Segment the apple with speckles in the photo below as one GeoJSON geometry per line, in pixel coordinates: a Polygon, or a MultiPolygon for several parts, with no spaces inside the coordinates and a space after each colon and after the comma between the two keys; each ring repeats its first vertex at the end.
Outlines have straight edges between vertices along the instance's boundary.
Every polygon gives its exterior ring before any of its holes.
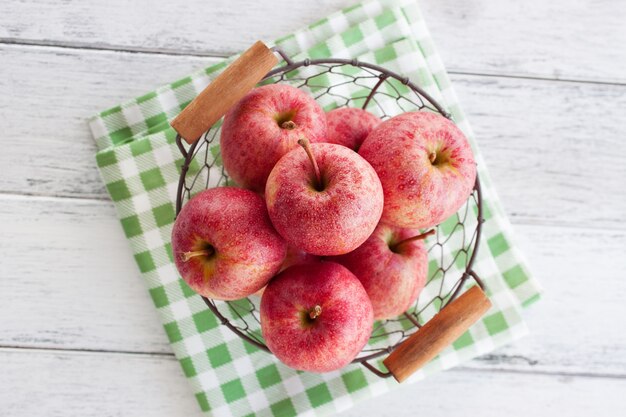
{"type": "Polygon", "coordinates": [[[194,291],[206,297],[222,300],[233,300],[243,298],[254,293],[263,287],[279,270],[286,256],[286,243],[273,227],[268,216],[266,206],[262,198],[252,191],[231,187],[217,187],[200,192],[184,205],[175,222],[172,232],[172,250],[176,266],[182,277],[194,291]]]}
{"type": "Polygon", "coordinates": [[[284,260],[280,268],[279,272],[284,270],[291,266],[305,263],[310,262],[315,262],[320,260],[320,257],[303,251],[292,245],[288,245],[286,255],[284,260]]]}
{"type": "Polygon", "coordinates": [[[415,303],[427,280],[428,267],[427,250],[422,240],[436,231],[432,230],[421,234],[415,230],[397,228],[386,224],[380,223],[368,240],[355,250],[347,254],[328,259],[346,266],[360,280],[372,303],[375,320],[392,319],[404,313],[409,307],[415,303]]]}
{"type": "Polygon", "coordinates": [[[327,132],[326,115],[314,98],[303,91],[285,84],[272,84],[255,88],[227,112],[221,129],[220,144],[221,154],[225,170],[237,185],[262,193],[269,174],[276,163],[282,156],[297,146],[297,141],[304,135],[312,142],[321,142],[325,140],[327,132]]]}
{"type": "Polygon", "coordinates": [[[398,227],[418,229],[431,227],[440,223],[455,213],[471,195],[476,179],[476,163],[468,140],[458,127],[450,120],[438,114],[424,111],[405,113],[387,120],[375,128],[365,140],[358,153],[371,164],[381,181],[384,191],[384,210],[381,221],[398,227]]]}
{"type": "Polygon", "coordinates": [[[269,283],[261,299],[260,314],[262,334],[269,349],[279,359],[289,367],[299,370],[321,373],[340,369],[352,361],[366,344],[372,332],[373,326],[373,314],[372,305],[365,290],[357,278],[345,267],[333,262],[318,262],[302,265],[292,266],[281,273],[269,283]]]}
{"type": "MultiPolygon", "coordinates": [[[[279,273],[280,272],[294,265],[298,265],[311,262],[317,262],[321,260],[321,258],[317,256],[307,253],[291,245],[288,245],[286,255],[284,260],[279,269],[279,273]]],[[[264,293],[265,287],[255,293],[254,295],[260,296],[264,293]]]]}
{"type": "Polygon", "coordinates": [[[347,147],[357,152],[362,143],[372,130],[383,121],[379,118],[365,110],[358,108],[351,108],[345,107],[335,109],[327,113],[328,132],[326,142],[339,144],[347,147]]]}
{"type": "Polygon", "coordinates": [[[316,255],[339,255],[352,251],[363,243],[374,230],[380,218],[383,207],[383,192],[381,184],[373,168],[355,152],[341,145],[324,143],[311,144],[305,137],[299,141],[302,147],[294,149],[280,159],[270,174],[266,185],[265,196],[270,218],[277,231],[290,244],[306,252],[316,255]]]}

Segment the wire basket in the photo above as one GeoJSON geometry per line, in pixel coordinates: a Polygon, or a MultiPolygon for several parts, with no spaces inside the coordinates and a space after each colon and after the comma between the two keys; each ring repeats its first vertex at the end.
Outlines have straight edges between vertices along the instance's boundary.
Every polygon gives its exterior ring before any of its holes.
{"type": "MultiPolygon", "coordinates": [[[[429,327],[441,326],[446,323],[435,323],[434,317],[441,321],[443,314],[438,314],[449,306],[473,281],[482,289],[483,284],[472,268],[479,245],[482,223],[482,205],[480,185],[477,177],[473,192],[457,213],[436,227],[436,233],[426,239],[429,259],[429,274],[426,285],[416,302],[402,315],[394,319],[376,322],[370,340],[353,362],[361,364],[380,377],[398,376],[392,371],[383,370],[374,360],[391,353],[430,321],[429,327]]],[[[450,119],[449,114],[431,97],[408,79],[379,66],[348,59],[310,59],[294,62],[278,48],[272,48],[286,63],[268,72],[255,68],[261,84],[284,83],[305,90],[312,95],[326,111],[340,107],[360,107],[384,119],[409,111],[435,111],[450,119]]],[[[222,116],[230,105],[223,105],[224,109],[214,111],[213,119],[199,127],[195,125],[193,133],[184,123],[171,123],[179,133],[176,140],[184,159],[177,191],[176,212],[196,193],[211,187],[233,185],[220,162],[219,143],[222,116]],[[184,139],[191,143],[187,150],[184,139]]],[[[243,339],[261,349],[269,352],[261,333],[259,309],[260,297],[255,295],[235,301],[218,301],[203,297],[204,302],[222,323],[243,339]]],[[[250,80],[240,81],[238,72],[247,70],[245,62],[238,68],[236,63],[223,72],[224,77],[233,77],[234,81],[247,85],[229,101],[234,103],[259,81],[250,75],[250,80]]],[[[203,99],[212,110],[216,105],[205,99],[213,94],[209,93],[203,99]]],[[[456,330],[457,336],[469,327],[470,323],[456,330]]],[[[447,346],[454,339],[444,341],[447,346]]],[[[481,312],[472,322],[480,318],[481,312]]],[[[194,108],[197,117],[199,110],[194,108]]],[[[385,359],[385,365],[391,368],[385,359]]]]}

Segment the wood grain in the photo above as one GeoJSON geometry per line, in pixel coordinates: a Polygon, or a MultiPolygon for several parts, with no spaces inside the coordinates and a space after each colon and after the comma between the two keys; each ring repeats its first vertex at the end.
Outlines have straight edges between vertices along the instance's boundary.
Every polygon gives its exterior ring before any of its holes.
{"type": "MultiPolygon", "coordinates": [[[[346,6],[356,4],[358,0],[333,0],[309,1],[275,0],[270,3],[251,0],[214,0],[209,3],[199,0],[189,0],[182,9],[177,2],[167,2],[156,7],[148,0],[135,1],[130,4],[122,0],[69,2],[49,0],[13,0],[0,3],[0,37],[6,42],[17,42],[142,51],[157,51],[177,54],[226,55],[243,50],[257,39],[271,40],[296,30],[346,6]],[[47,17],[34,22],[32,16],[47,17]]],[[[465,72],[593,80],[607,82],[625,82],[626,50],[620,46],[626,42],[626,29],[622,21],[626,13],[626,3],[609,0],[544,1],[540,0],[505,0],[494,2],[487,0],[441,0],[421,2],[425,17],[444,60],[451,70],[465,72]]]]}
{"type": "Polygon", "coordinates": [[[496,189],[512,222],[561,224],[565,225],[616,228],[624,229],[623,215],[626,211],[626,196],[622,184],[626,183],[626,136],[621,126],[624,121],[621,108],[626,108],[626,89],[614,86],[539,80],[517,80],[486,77],[453,76],[452,81],[474,131],[496,189]]]}
{"type": "MultiPolygon", "coordinates": [[[[622,220],[626,199],[621,183],[626,182],[626,141],[621,131],[622,109],[626,107],[626,87],[578,83],[457,75],[453,81],[479,139],[480,146],[505,207],[514,221],[523,222],[603,226],[625,228],[622,220]],[[602,195],[602,202],[589,211],[589,202],[597,200],[602,195]]],[[[106,194],[94,162],[95,148],[84,119],[100,110],[150,90],[158,84],[186,74],[194,68],[213,63],[215,59],[99,51],[79,51],[54,48],[3,46],[0,50],[6,59],[0,67],[0,90],[8,92],[0,96],[0,117],[2,121],[4,142],[0,160],[0,166],[12,166],[10,175],[0,176],[0,192],[107,199],[106,194]],[[39,87],[45,79],[46,89],[39,87]]]]}
{"type": "Polygon", "coordinates": [[[21,197],[3,196],[0,201],[0,228],[2,235],[0,250],[2,254],[0,288],[0,335],[1,345],[31,347],[166,353],[171,351],[155,309],[144,285],[111,203],[99,201],[60,199],[42,197],[21,197]]]}
{"type": "Polygon", "coordinates": [[[120,53],[112,51],[84,53],[80,51],[59,48],[4,46],[0,48],[0,92],[0,118],[3,150],[0,154],[0,167],[11,167],[9,175],[0,175],[0,192],[9,193],[96,198],[108,198],[95,163],[95,144],[87,127],[87,119],[98,112],[149,91],[160,85],[185,76],[195,69],[217,62],[215,58],[188,57],[184,58],[162,55],[120,53]]]}
{"type": "Polygon", "coordinates": [[[409,384],[378,398],[370,399],[343,413],[342,417],[374,416],[379,417],[412,417],[421,414],[431,416],[439,415],[448,417],[457,415],[489,417],[514,416],[542,416],[565,415],[569,417],[578,416],[589,416],[596,412],[600,415],[618,415],[621,407],[625,380],[607,380],[591,378],[552,375],[467,371],[463,369],[458,369],[439,374],[420,382],[416,385],[409,384]]]}
{"type": "Polygon", "coordinates": [[[610,0],[559,0],[546,2],[542,0],[519,1],[509,0],[494,2],[487,0],[473,0],[461,2],[453,0],[421,1],[426,21],[444,61],[450,71],[469,72],[473,73],[556,79],[573,79],[625,83],[626,77],[621,69],[626,63],[626,50],[620,47],[626,40],[626,28],[623,24],[623,18],[626,14],[626,2],[617,2],[610,0]]]}
{"type": "MultiPolygon", "coordinates": [[[[0,349],[0,374],[10,389],[0,390],[0,409],[5,416],[26,417],[45,415],[49,417],[132,416],[201,416],[200,411],[178,364],[174,359],[142,355],[74,353],[0,349]]],[[[566,415],[570,417],[587,416],[592,414],[612,416],[621,407],[626,381],[621,379],[605,380],[598,378],[500,372],[486,372],[455,369],[431,377],[417,385],[409,384],[381,397],[370,399],[341,414],[346,416],[410,417],[419,412],[433,417],[454,415],[463,409],[463,415],[479,415],[485,417],[499,417],[503,415],[566,415]]]]}
{"type": "Polygon", "coordinates": [[[489,299],[480,287],[474,286],[452,302],[444,309],[433,317],[415,333],[394,350],[383,362],[386,367],[398,382],[402,382],[433,359],[456,340],[484,315],[492,305],[489,299]]]}
{"type": "Polygon", "coordinates": [[[0,415],[15,417],[44,416],[48,417],[97,416],[202,416],[200,409],[177,361],[172,357],[141,355],[44,351],[17,349],[0,349],[0,385],[0,415]]]}
{"type": "MultiPolygon", "coordinates": [[[[0,295],[4,295],[0,304],[0,346],[17,346],[39,348],[169,353],[170,349],[150,299],[139,277],[127,243],[110,202],[69,199],[0,196],[0,228],[4,234],[0,241],[1,265],[0,295]]],[[[614,330],[614,324],[603,318],[621,316],[626,295],[626,282],[623,278],[626,262],[623,251],[626,246],[626,231],[538,225],[517,225],[520,247],[527,256],[534,272],[546,288],[545,298],[525,313],[532,331],[530,336],[467,365],[474,368],[621,376],[626,376],[626,333],[614,330]]]]}
{"type": "Polygon", "coordinates": [[[191,144],[200,138],[202,134],[208,130],[238,102],[256,86],[272,68],[278,64],[278,58],[263,42],[257,41],[218,75],[204,90],[200,92],[184,110],[172,121],[171,125],[187,143],[191,144]]]}

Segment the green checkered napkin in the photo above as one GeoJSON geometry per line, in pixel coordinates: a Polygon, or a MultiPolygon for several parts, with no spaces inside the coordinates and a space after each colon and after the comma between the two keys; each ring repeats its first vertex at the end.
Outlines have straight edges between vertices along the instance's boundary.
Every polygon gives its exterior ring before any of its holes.
{"type": "MultiPolygon", "coordinates": [[[[185,374],[189,378],[201,409],[212,415],[260,415],[289,416],[298,414],[325,415],[346,409],[358,400],[383,393],[398,386],[394,379],[380,379],[359,365],[351,365],[340,371],[320,375],[295,371],[284,366],[274,357],[245,342],[219,323],[200,298],[192,292],[180,278],[173,264],[170,242],[170,234],[175,212],[174,203],[182,158],[174,142],[176,133],[167,125],[233,58],[103,112],[90,120],[90,126],[98,147],[97,162],[154,303],[160,314],[168,337],[185,374]]],[[[527,332],[520,309],[539,298],[540,287],[529,274],[523,259],[512,242],[511,227],[501,208],[469,126],[461,110],[444,68],[434,48],[416,3],[411,1],[372,0],[334,14],[275,43],[294,58],[349,57],[380,65],[407,76],[422,87],[446,108],[472,141],[476,155],[482,187],[485,213],[483,239],[474,269],[484,280],[494,306],[487,315],[437,358],[412,377],[413,382],[438,370],[448,368],[516,339],[527,332]]],[[[463,265],[458,253],[443,252],[437,256],[459,274],[463,265]]],[[[451,220],[440,228],[454,238],[459,234],[451,220]]],[[[420,300],[428,300],[437,294],[430,282],[420,300]]],[[[355,98],[359,90],[349,85],[344,93],[355,98]]],[[[327,109],[338,105],[325,97],[321,103],[327,109]]],[[[434,306],[424,305],[427,315],[435,313],[434,306]]],[[[435,272],[439,262],[434,262],[430,271],[435,272]]]]}

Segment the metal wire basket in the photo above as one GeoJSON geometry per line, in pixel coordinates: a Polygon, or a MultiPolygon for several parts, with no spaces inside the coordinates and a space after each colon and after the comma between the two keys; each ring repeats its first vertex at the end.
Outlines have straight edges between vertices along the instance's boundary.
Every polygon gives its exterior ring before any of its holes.
{"type": "MultiPolygon", "coordinates": [[[[272,57],[276,52],[286,63],[268,72],[262,66],[253,68],[257,78],[250,74],[248,51],[219,76],[236,82],[240,89],[219,106],[209,100],[216,92],[206,91],[220,81],[216,80],[198,97],[205,105],[190,105],[195,116],[186,115],[186,120],[176,120],[171,124],[179,133],[176,140],[184,159],[178,187],[176,207],[177,213],[194,194],[207,188],[232,184],[220,163],[219,142],[221,118],[227,109],[260,80],[260,84],[275,83],[286,83],[309,92],[325,110],[340,107],[357,107],[366,109],[384,119],[409,111],[433,111],[450,118],[449,114],[430,96],[407,78],[379,66],[348,59],[310,59],[294,62],[278,48],[272,48],[272,57]],[[201,109],[212,114],[198,125],[201,109]],[[188,148],[182,141],[192,143],[188,148]]],[[[436,227],[436,233],[426,240],[429,256],[429,275],[426,286],[413,306],[402,315],[394,319],[376,322],[370,341],[352,362],[361,364],[380,377],[398,376],[385,360],[390,372],[370,362],[391,353],[430,321],[428,326],[434,328],[445,326],[443,312],[449,310],[450,303],[459,297],[473,280],[481,289],[483,285],[473,268],[479,244],[482,224],[482,205],[480,185],[477,177],[473,192],[464,205],[455,215],[436,227]]],[[[252,345],[269,352],[261,333],[259,310],[260,296],[233,301],[219,301],[202,297],[208,307],[225,326],[252,345]]],[[[456,317],[449,317],[456,332],[442,334],[442,342],[435,354],[452,341],[480,317],[487,307],[483,306],[480,313],[473,314],[471,323],[461,325],[456,317]]],[[[272,68],[275,62],[269,57],[266,67],[272,68]]],[[[467,299],[471,305],[477,301],[467,299]]]]}

